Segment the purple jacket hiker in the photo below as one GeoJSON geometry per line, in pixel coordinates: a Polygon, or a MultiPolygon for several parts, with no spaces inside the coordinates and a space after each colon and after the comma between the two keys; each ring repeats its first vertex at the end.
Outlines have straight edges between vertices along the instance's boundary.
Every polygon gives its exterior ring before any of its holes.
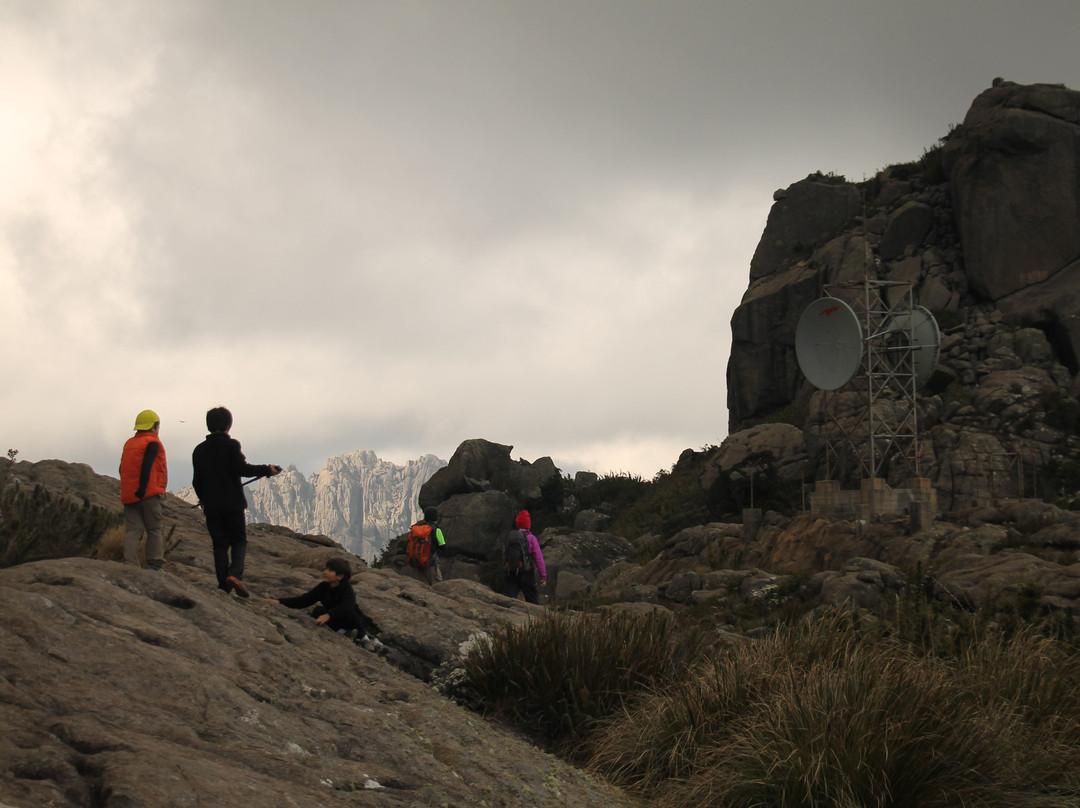
{"type": "Polygon", "coordinates": [[[539,588],[546,584],[547,576],[546,567],[541,549],[537,538],[531,531],[531,518],[528,511],[521,510],[514,521],[518,530],[525,534],[528,554],[532,560],[535,569],[527,570],[514,575],[506,575],[503,594],[508,597],[517,598],[519,592],[523,594],[527,602],[539,605],[539,588]],[[539,574],[539,585],[536,579],[539,574]]]}

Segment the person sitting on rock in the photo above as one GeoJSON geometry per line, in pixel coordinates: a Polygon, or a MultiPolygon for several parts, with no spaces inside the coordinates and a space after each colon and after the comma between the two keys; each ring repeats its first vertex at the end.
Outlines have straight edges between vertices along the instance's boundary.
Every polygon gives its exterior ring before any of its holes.
{"type": "Polygon", "coordinates": [[[326,561],[321,583],[302,595],[277,599],[265,598],[266,602],[283,605],[294,610],[316,605],[311,614],[317,625],[325,625],[343,635],[349,636],[369,650],[382,649],[382,643],[372,635],[377,630],[373,621],[359,609],[351,582],[352,570],[348,560],[333,556],[326,561]]]}

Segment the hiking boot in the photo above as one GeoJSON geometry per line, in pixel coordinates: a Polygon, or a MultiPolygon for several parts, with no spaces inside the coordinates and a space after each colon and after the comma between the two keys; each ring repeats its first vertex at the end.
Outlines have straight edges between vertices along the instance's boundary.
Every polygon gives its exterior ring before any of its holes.
{"type": "Polygon", "coordinates": [[[228,576],[225,581],[231,585],[232,589],[239,597],[244,598],[250,597],[250,592],[241,580],[233,576],[228,576]]]}
{"type": "Polygon", "coordinates": [[[365,649],[374,653],[383,654],[387,653],[386,647],[376,638],[366,634],[359,642],[365,649]]]}

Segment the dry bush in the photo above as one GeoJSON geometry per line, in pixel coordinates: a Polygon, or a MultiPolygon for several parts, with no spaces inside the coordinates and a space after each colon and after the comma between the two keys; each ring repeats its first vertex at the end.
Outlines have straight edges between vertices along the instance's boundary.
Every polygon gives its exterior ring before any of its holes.
{"type": "MultiPolygon", "coordinates": [[[[122,524],[108,530],[103,536],[95,549],[93,557],[100,560],[123,562],[126,537],[126,528],[122,524]]],[[[173,525],[163,537],[163,555],[167,557],[170,552],[179,544],[180,539],[172,540],[177,526],[173,525]]],[[[139,543],[138,552],[139,566],[144,567],[146,563],[145,556],[146,537],[144,533],[139,543]]]]}
{"type": "Polygon", "coordinates": [[[847,808],[907,806],[1039,806],[1076,805],[1079,706],[1077,660],[1052,641],[1027,635],[1010,642],[992,638],[973,648],[965,660],[948,661],[920,655],[901,642],[867,640],[842,616],[791,626],[762,641],[747,643],[698,666],[685,680],[667,685],[608,721],[595,738],[592,768],[663,808],[691,806],[745,806],[847,808]]]}
{"type": "Polygon", "coordinates": [[[701,650],[701,633],[677,630],[673,618],[659,613],[644,616],[624,613],[583,614],[567,612],[550,612],[521,626],[507,625],[470,653],[465,663],[465,684],[458,696],[550,741],[563,745],[581,738],[593,721],[620,708],[627,699],[659,683],[678,679],[701,650]]]}
{"type": "MultiPolygon", "coordinates": [[[[99,560],[104,560],[122,562],[124,557],[124,549],[126,532],[123,525],[118,525],[105,532],[95,550],[94,557],[99,560]]],[[[144,565],[144,550],[145,540],[140,542],[139,552],[140,556],[140,563],[144,565]]]]}

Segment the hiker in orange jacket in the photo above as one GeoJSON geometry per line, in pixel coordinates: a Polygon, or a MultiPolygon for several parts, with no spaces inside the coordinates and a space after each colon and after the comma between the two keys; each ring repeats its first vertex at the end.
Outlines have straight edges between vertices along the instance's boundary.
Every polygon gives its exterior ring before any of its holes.
{"type": "Polygon", "coordinates": [[[431,525],[430,542],[430,556],[426,565],[417,566],[410,562],[410,566],[415,577],[431,586],[435,583],[443,580],[438,558],[440,549],[447,544],[442,530],[437,525],[439,514],[437,508],[433,506],[428,506],[423,509],[423,519],[412,527],[431,525]]]}
{"type": "Polygon", "coordinates": [[[162,504],[166,491],[168,477],[165,449],[159,437],[160,419],[153,410],[144,410],[138,414],[133,428],[137,431],[124,445],[119,470],[125,527],[124,563],[139,566],[138,547],[144,531],[146,535],[145,557],[147,569],[160,570],[165,564],[162,534],[162,504]]]}

